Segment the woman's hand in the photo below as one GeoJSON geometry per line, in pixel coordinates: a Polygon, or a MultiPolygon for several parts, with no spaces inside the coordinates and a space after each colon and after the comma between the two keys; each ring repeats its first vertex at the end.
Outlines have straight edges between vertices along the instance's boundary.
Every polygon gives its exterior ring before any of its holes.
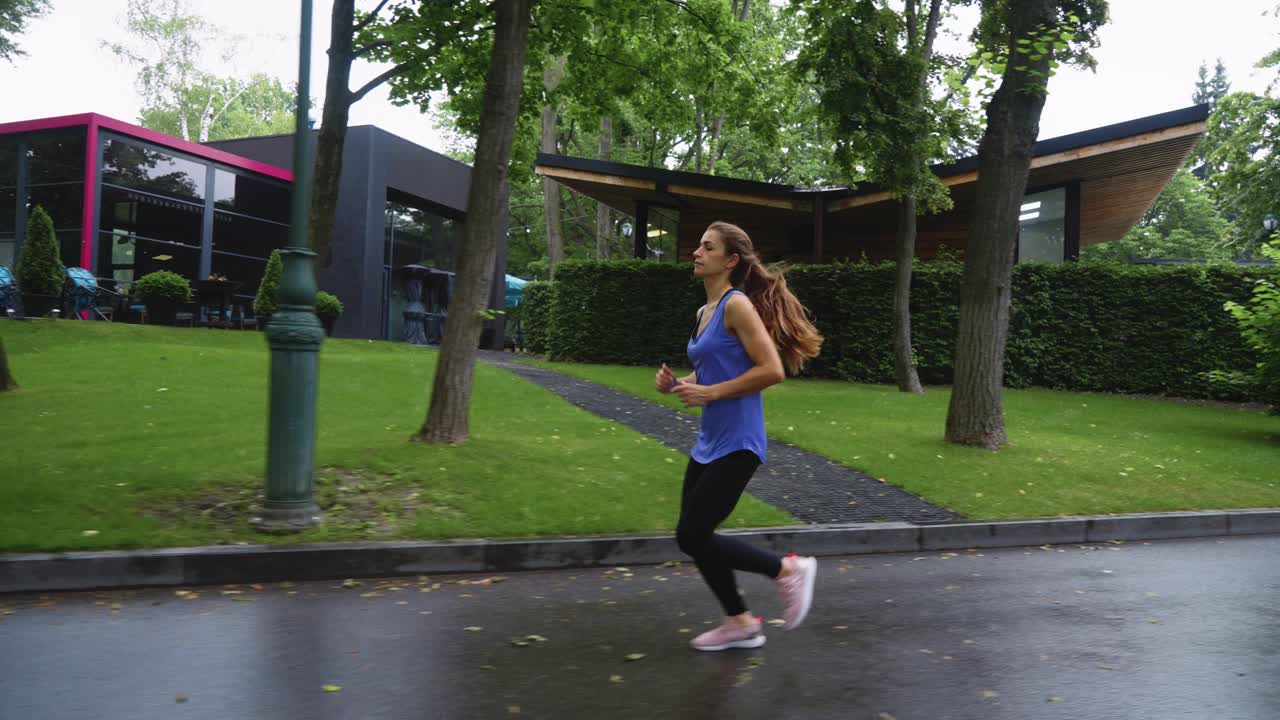
{"type": "Polygon", "coordinates": [[[716,394],[712,387],[690,383],[680,383],[671,391],[678,395],[686,407],[702,407],[717,400],[716,394]]]}
{"type": "Polygon", "coordinates": [[[664,362],[655,377],[655,386],[658,392],[663,393],[669,393],[681,383],[674,375],[664,362]]]}

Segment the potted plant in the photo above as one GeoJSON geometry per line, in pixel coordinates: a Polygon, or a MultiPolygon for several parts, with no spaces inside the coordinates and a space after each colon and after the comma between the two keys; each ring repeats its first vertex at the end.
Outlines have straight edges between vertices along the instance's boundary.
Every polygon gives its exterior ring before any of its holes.
{"type": "Polygon", "coordinates": [[[190,302],[192,296],[190,284],[185,277],[174,272],[166,270],[151,272],[139,279],[135,285],[135,291],[146,306],[148,315],[154,324],[172,325],[179,305],[190,302]]]}
{"type": "Polygon", "coordinates": [[[267,263],[264,274],[256,295],[253,307],[259,329],[264,329],[271,316],[278,308],[278,288],[283,268],[282,259],[278,250],[273,250],[267,263]]]}
{"type": "Polygon", "coordinates": [[[16,280],[22,294],[24,310],[27,316],[41,317],[49,314],[59,305],[64,282],[64,272],[51,218],[43,208],[37,205],[32,211],[27,223],[25,240],[21,248],[15,270],[16,280]]]}
{"type": "Polygon", "coordinates": [[[324,291],[319,291],[315,296],[314,302],[316,315],[320,320],[327,335],[332,335],[333,329],[337,319],[341,316],[344,310],[344,306],[336,296],[324,291]]]}

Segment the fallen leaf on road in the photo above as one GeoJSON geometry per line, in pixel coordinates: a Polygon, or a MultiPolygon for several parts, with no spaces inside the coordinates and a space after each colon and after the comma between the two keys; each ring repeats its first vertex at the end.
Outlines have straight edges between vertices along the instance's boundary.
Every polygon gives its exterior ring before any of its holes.
{"type": "Polygon", "coordinates": [[[889,713],[882,712],[877,714],[877,720],[896,720],[895,716],[889,713]]]}
{"type": "Polygon", "coordinates": [[[360,596],[365,598],[380,597],[384,596],[384,593],[379,592],[375,591],[366,592],[361,594],[360,596]]]}
{"type": "Polygon", "coordinates": [[[184,703],[188,701],[188,696],[181,694],[177,694],[175,697],[175,702],[180,703],[184,703]]]}
{"type": "Polygon", "coordinates": [[[771,619],[766,622],[770,625],[777,626],[785,625],[785,620],[774,618],[776,619],[771,619]]]}
{"type": "Polygon", "coordinates": [[[764,664],[764,658],[760,657],[752,657],[748,659],[748,664],[751,666],[756,667],[760,666],[764,664]]]}
{"type": "Polygon", "coordinates": [[[614,674],[616,675],[611,675],[609,681],[612,683],[623,683],[623,676],[614,674]]]}
{"type": "Polygon", "coordinates": [[[484,629],[479,626],[469,626],[462,629],[466,631],[471,632],[478,632],[484,629]]]}
{"type": "Polygon", "coordinates": [[[647,656],[642,653],[632,653],[625,656],[626,661],[637,661],[642,659],[647,656]]]}
{"type": "Polygon", "coordinates": [[[1061,702],[1065,701],[1066,698],[1062,696],[1050,696],[1046,701],[1052,703],[1061,702]]]}
{"type": "Polygon", "coordinates": [[[332,693],[341,691],[342,687],[338,685],[328,684],[321,686],[324,692],[332,693]]]}
{"type": "Polygon", "coordinates": [[[995,691],[991,690],[982,690],[982,698],[991,698],[998,697],[999,693],[995,691]]]}
{"type": "Polygon", "coordinates": [[[349,589],[358,587],[364,584],[358,580],[350,579],[346,579],[341,584],[343,588],[349,589]]]}

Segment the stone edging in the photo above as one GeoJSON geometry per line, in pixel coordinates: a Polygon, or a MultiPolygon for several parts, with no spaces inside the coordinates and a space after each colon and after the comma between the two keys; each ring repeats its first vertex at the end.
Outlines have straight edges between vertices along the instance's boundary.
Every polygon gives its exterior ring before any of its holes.
{"type": "MultiPolygon", "coordinates": [[[[20,554],[0,554],[0,593],[201,585],[468,572],[505,572],[618,565],[639,565],[686,559],[668,534],[553,539],[365,542],[180,548],[154,550],[20,554]]],[[[730,531],[779,552],[796,552],[818,556],[1026,546],[1280,533],[1280,508],[930,524],[892,523],[811,525],[730,531]]]]}

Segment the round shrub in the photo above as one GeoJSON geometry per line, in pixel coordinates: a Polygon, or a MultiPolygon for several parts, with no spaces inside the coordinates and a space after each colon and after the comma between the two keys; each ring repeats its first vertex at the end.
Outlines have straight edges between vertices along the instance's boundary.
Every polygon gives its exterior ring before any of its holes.
{"type": "Polygon", "coordinates": [[[135,286],[136,291],[143,302],[149,305],[156,304],[168,304],[175,305],[190,302],[192,295],[190,285],[186,278],[174,272],[166,270],[151,272],[139,279],[135,286]]]}
{"type": "Polygon", "coordinates": [[[315,294],[314,302],[315,312],[318,317],[325,319],[336,319],[342,315],[344,311],[344,307],[340,300],[333,294],[324,291],[320,291],[315,294]]]}

